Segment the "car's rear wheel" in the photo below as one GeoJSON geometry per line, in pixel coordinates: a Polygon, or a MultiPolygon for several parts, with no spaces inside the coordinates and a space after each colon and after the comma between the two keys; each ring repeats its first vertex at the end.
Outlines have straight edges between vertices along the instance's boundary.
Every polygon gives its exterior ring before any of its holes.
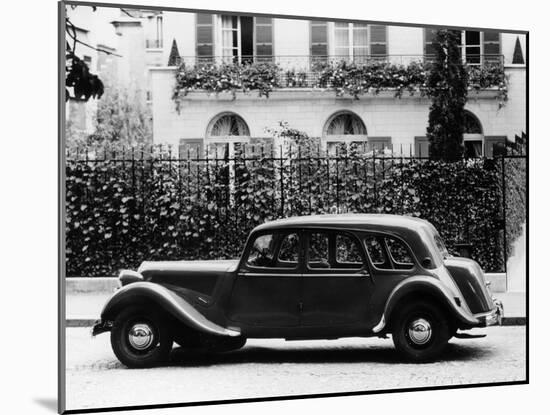
{"type": "Polygon", "coordinates": [[[137,307],[133,307],[124,310],[118,314],[114,321],[113,327],[111,331],[111,344],[114,352],[118,359],[125,365],[130,368],[142,368],[151,367],[167,361],[173,342],[168,329],[161,315],[158,311],[146,308],[137,307]]]}
{"type": "Polygon", "coordinates": [[[429,302],[423,301],[417,301],[407,305],[398,311],[392,323],[392,336],[394,344],[397,350],[409,360],[417,362],[428,361],[432,360],[440,356],[447,344],[450,337],[450,330],[448,321],[444,312],[437,306],[429,302]]]}

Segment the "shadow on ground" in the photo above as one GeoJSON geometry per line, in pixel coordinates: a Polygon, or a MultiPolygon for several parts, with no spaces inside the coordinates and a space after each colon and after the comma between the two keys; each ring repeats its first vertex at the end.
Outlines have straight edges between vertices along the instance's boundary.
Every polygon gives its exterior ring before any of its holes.
{"type": "MultiPolygon", "coordinates": [[[[406,363],[394,348],[388,347],[342,348],[329,349],[325,347],[314,348],[310,347],[302,349],[284,349],[253,346],[246,346],[241,350],[223,353],[206,353],[179,347],[173,349],[170,359],[169,366],[176,366],[199,367],[201,366],[256,363],[261,364],[300,363],[379,363],[383,364],[392,363],[406,363]]],[[[465,361],[489,358],[493,354],[493,350],[477,346],[454,344],[449,344],[443,356],[438,361],[442,362],[449,361],[465,361]]]]}

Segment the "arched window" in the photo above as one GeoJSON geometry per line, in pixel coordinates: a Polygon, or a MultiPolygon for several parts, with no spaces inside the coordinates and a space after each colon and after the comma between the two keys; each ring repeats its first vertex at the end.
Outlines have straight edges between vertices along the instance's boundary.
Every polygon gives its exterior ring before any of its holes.
{"type": "Polygon", "coordinates": [[[465,129],[465,134],[483,134],[483,132],[481,124],[477,117],[469,111],[465,111],[464,121],[465,129]]]}
{"type": "Polygon", "coordinates": [[[463,136],[464,144],[464,154],[466,158],[471,158],[482,157],[484,154],[484,139],[482,126],[478,118],[472,113],[468,111],[465,111],[464,118],[464,132],[463,136]]]}
{"type": "Polygon", "coordinates": [[[206,135],[206,143],[208,151],[212,156],[219,157],[233,157],[235,153],[236,148],[250,141],[250,130],[244,119],[235,113],[228,112],[220,114],[213,118],[208,127],[206,135]]]}
{"type": "Polygon", "coordinates": [[[367,131],[365,126],[361,119],[357,115],[350,112],[345,112],[334,115],[329,122],[326,131],[326,135],[332,136],[353,135],[367,135],[367,131]]]}
{"type": "Polygon", "coordinates": [[[245,136],[249,138],[250,134],[248,126],[242,118],[236,114],[232,113],[226,113],[216,117],[211,124],[208,133],[208,138],[220,137],[245,136]]]}
{"type": "Polygon", "coordinates": [[[336,154],[337,149],[351,144],[362,147],[366,150],[367,144],[367,130],[364,123],[359,116],[352,112],[348,111],[341,111],[331,116],[327,121],[323,130],[324,141],[326,148],[330,154],[336,154]]]}

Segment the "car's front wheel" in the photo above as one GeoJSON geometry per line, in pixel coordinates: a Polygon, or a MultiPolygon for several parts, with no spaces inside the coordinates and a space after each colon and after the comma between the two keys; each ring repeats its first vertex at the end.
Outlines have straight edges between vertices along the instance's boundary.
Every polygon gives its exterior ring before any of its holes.
{"type": "Polygon", "coordinates": [[[447,344],[450,337],[450,330],[448,321],[444,312],[437,306],[429,302],[423,301],[419,301],[406,305],[398,311],[392,324],[392,336],[395,347],[401,353],[409,360],[419,362],[432,360],[440,356],[447,344]]]}
{"type": "Polygon", "coordinates": [[[155,366],[166,361],[172,348],[173,341],[162,317],[157,311],[147,308],[133,307],[124,310],[116,316],[111,333],[111,344],[114,352],[120,362],[130,368],[143,368],[155,366]]]}

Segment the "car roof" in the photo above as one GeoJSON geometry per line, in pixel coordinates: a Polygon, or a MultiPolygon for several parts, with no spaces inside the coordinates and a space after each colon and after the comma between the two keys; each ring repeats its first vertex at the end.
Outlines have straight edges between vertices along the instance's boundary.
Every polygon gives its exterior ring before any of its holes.
{"type": "Polygon", "coordinates": [[[425,220],[408,216],[385,214],[358,214],[348,213],[346,214],[331,214],[321,215],[299,216],[276,220],[265,223],[256,227],[253,231],[259,231],[294,228],[316,228],[314,227],[327,228],[354,229],[380,231],[386,230],[401,231],[417,231],[423,228],[430,228],[431,224],[425,220]]]}

